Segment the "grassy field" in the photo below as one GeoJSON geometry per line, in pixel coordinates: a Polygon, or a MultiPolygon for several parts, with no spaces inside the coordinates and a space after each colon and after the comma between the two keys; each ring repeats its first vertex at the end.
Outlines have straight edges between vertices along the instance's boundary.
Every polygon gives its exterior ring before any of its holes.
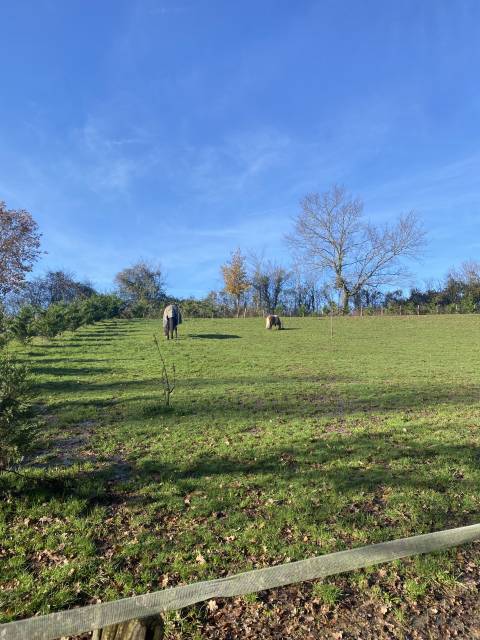
{"type": "MultiPolygon", "coordinates": [[[[334,319],[334,339],[330,339],[329,319],[286,319],[286,331],[265,331],[262,319],[185,321],[178,342],[160,342],[167,364],[175,363],[178,378],[170,410],[163,408],[159,361],[151,335],[161,333],[160,321],[108,321],[49,342],[37,341],[20,350],[32,365],[45,426],[38,456],[22,468],[28,479],[5,473],[0,479],[0,603],[1,621],[156,590],[160,588],[400,537],[477,522],[480,510],[479,407],[480,374],[480,316],[334,319]]],[[[335,607],[349,588],[383,602],[401,623],[403,602],[419,600],[437,590],[466,589],[466,558],[456,550],[351,574],[312,586],[312,597],[327,607],[335,607]]],[[[198,609],[185,620],[174,618],[186,637],[201,637],[198,609]]],[[[480,566],[480,554],[472,546],[467,553],[469,566],[480,566]]]]}

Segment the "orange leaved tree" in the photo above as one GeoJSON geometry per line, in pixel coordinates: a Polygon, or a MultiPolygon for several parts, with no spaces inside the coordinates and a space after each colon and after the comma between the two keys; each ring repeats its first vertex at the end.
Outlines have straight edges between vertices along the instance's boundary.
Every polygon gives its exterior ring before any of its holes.
{"type": "Polygon", "coordinates": [[[222,265],[221,269],[225,285],[224,290],[235,299],[237,318],[240,312],[240,303],[242,295],[249,289],[250,285],[247,277],[246,260],[239,248],[233,252],[230,259],[226,264],[222,265]]]}

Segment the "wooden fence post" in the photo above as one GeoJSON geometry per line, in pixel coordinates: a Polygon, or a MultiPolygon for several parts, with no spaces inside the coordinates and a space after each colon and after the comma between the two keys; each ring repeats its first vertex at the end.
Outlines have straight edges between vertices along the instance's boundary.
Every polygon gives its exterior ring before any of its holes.
{"type": "Polygon", "coordinates": [[[93,632],[92,640],[162,640],[164,627],[162,619],[158,616],[153,618],[136,619],[123,623],[109,626],[93,632]]]}

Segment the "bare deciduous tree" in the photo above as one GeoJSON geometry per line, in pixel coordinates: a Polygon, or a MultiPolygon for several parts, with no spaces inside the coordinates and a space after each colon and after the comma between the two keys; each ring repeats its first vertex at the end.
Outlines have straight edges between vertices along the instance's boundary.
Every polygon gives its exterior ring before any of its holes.
{"type": "Polygon", "coordinates": [[[318,280],[318,275],[301,267],[298,262],[293,264],[292,275],[290,281],[290,286],[287,291],[287,295],[290,300],[291,310],[296,314],[303,315],[313,313],[319,308],[321,301],[326,298],[325,293],[318,280]]]}
{"type": "Polygon", "coordinates": [[[11,297],[9,301],[9,306],[14,309],[22,306],[26,304],[38,307],[47,308],[49,305],[60,302],[69,302],[90,297],[96,293],[92,284],[87,281],[81,282],[76,280],[73,274],[63,270],[49,271],[44,275],[28,281],[17,295],[11,297]]]}
{"type": "Polygon", "coordinates": [[[334,287],[340,293],[342,313],[348,313],[350,300],[363,289],[374,288],[397,281],[408,274],[402,262],[402,258],[417,258],[425,242],[425,234],[414,212],[400,216],[394,225],[376,226],[363,219],[363,204],[361,200],[351,198],[344,188],[335,185],[323,194],[314,193],[307,195],[301,202],[301,210],[295,221],[294,232],[287,239],[290,245],[301,254],[304,261],[310,268],[323,271],[331,280],[334,287]]]}
{"type": "Polygon", "coordinates": [[[276,263],[264,260],[264,257],[253,252],[250,259],[251,265],[251,274],[250,279],[252,287],[254,291],[254,300],[257,307],[269,313],[273,313],[278,306],[282,295],[291,276],[291,273],[276,263]]]}
{"type": "Polygon", "coordinates": [[[9,210],[4,202],[0,201],[0,298],[11,292],[18,291],[23,285],[26,274],[31,271],[33,264],[40,254],[40,236],[37,225],[30,213],[24,210],[9,210]]]}
{"type": "Polygon", "coordinates": [[[467,260],[462,263],[459,268],[451,268],[447,275],[447,278],[471,285],[480,283],[480,262],[473,260],[467,260]]]}
{"type": "Polygon", "coordinates": [[[454,268],[450,269],[446,277],[442,295],[439,297],[439,301],[444,304],[450,304],[454,303],[458,304],[470,298],[471,303],[478,304],[480,300],[480,262],[473,260],[463,261],[459,268],[454,268]]]}

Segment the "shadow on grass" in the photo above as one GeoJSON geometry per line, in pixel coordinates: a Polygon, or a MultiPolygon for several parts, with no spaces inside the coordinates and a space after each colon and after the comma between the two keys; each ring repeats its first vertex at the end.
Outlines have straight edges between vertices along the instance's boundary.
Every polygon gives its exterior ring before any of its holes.
{"type": "MultiPolygon", "coordinates": [[[[195,378],[185,379],[182,383],[183,389],[191,391],[205,387],[226,386],[235,388],[238,392],[230,399],[225,396],[225,389],[219,397],[213,396],[205,405],[205,412],[215,411],[216,406],[222,411],[227,407],[237,410],[239,406],[253,409],[264,404],[265,398],[260,389],[265,385],[271,386],[280,385],[310,385],[310,391],[333,382],[351,382],[346,377],[327,375],[294,375],[288,376],[253,376],[218,378],[195,378]]],[[[74,406],[82,405],[98,401],[94,398],[83,398],[82,393],[98,393],[111,392],[117,396],[137,389],[144,394],[122,398],[126,404],[148,401],[152,396],[156,398],[161,391],[158,378],[140,379],[128,379],[119,381],[105,382],[85,379],[81,380],[74,379],[80,369],[71,367],[71,379],[55,379],[44,382],[38,382],[35,386],[36,390],[47,391],[54,394],[75,390],[75,395],[67,400],[61,399],[62,404],[74,406]]],[[[175,402],[176,407],[186,414],[190,413],[193,407],[195,414],[200,410],[201,402],[195,403],[185,402],[181,407],[175,402]]],[[[286,396],[293,407],[299,405],[291,390],[286,396]]],[[[85,369],[83,375],[93,377],[99,369],[85,369]]],[[[45,366],[43,373],[55,372],[55,367],[49,368],[47,363],[42,362],[45,366]]],[[[285,402],[285,398],[277,400],[280,408],[285,402]]],[[[226,391],[231,394],[232,389],[226,391]]],[[[316,395],[315,402],[319,401],[316,395]]]]}
{"type": "MultiPolygon", "coordinates": [[[[50,363],[59,364],[68,364],[77,363],[81,365],[88,363],[103,363],[105,362],[112,363],[112,359],[108,358],[84,358],[80,357],[76,359],[69,357],[52,357],[48,354],[38,352],[26,353],[27,358],[36,358],[30,361],[30,367],[43,366],[47,369],[50,363]]],[[[119,361],[117,358],[115,362],[119,361]]]]}
{"type": "MultiPolygon", "coordinates": [[[[401,411],[438,410],[439,405],[455,405],[470,406],[478,404],[479,394],[477,385],[449,385],[425,381],[417,381],[412,385],[399,385],[393,386],[389,384],[363,385],[350,377],[324,375],[263,376],[187,379],[182,382],[182,389],[187,395],[176,395],[172,401],[176,413],[183,416],[248,418],[260,415],[299,417],[344,416],[369,413],[382,414],[401,411]],[[213,388],[206,397],[202,390],[207,387],[213,388]],[[337,382],[341,385],[341,392],[334,387],[337,382]]],[[[151,403],[158,404],[161,393],[158,379],[134,379],[105,382],[96,380],[95,376],[102,369],[76,369],[72,367],[70,380],[58,372],[58,378],[36,384],[34,390],[51,394],[72,392],[70,398],[52,398],[54,406],[69,409],[77,407],[97,407],[104,404],[121,404],[124,417],[130,421],[141,420],[150,411],[151,403]],[[102,394],[110,394],[109,398],[102,397],[102,394]]],[[[43,373],[48,374],[52,369],[46,365],[43,373]]]]}
{"type": "MultiPolygon", "coordinates": [[[[116,339],[107,334],[106,338],[101,335],[92,335],[86,336],[78,337],[63,341],[62,344],[67,347],[82,345],[85,345],[85,343],[101,343],[114,342],[116,339]]],[[[94,346],[93,344],[89,346],[94,346]]]]}
{"type": "Polygon", "coordinates": [[[474,472],[478,470],[480,455],[479,449],[470,445],[451,445],[432,440],[414,448],[408,444],[415,435],[414,429],[408,438],[403,439],[396,434],[387,435],[380,431],[345,436],[340,434],[332,434],[328,439],[315,441],[308,450],[301,446],[279,447],[272,446],[264,453],[253,458],[248,457],[220,456],[202,454],[187,464],[170,465],[153,458],[146,457],[137,463],[135,471],[141,482],[149,483],[149,479],[167,480],[171,482],[196,481],[217,476],[250,477],[271,477],[271,482],[289,483],[293,481],[300,486],[311,486],[316,483],[329,483],[336,492],[372,490],[381,485],[431,490],[440,493],[461,486],[461,490],[476,490],[478,481],[450,478],[445,472],[445,465],[454,471],[459,466],[474,472]]]}
{"type": "MultiPolygon", "coordinates": [[[[175,413],[174,407],[170,406],[166,406],[163,401],[160,399],[151,403],[142,409],[142,414],[144,418],[150,418],[160,416],[166,416],[171,415],[175,413]]],[[[161,396],[160,391],[157,395],[161,396]]]]}
{"type": "MultiPolygon", "coordinates": [[[[50,359],[43,365],[45,366],[35,365],[30,367],[31,371],[36,374],[43,374],[55,376],[86,376],[111,373],[112,369],[104,367],[93,367],[89,368],[85,367],[64,367],[48,366],[51,361],[50,359]]],[[[91,362],[97,362],[96,360],[91,362]]]]}
{"type": "Polygon", "coordinates": [[[231,339],[239,339],[242,337],[241,336],[233,334],[222,334],[218,333],[220,334],[188,334],[188,337],[196,339],[216,339],[220,340],[231,339]]]}
{"type": "MultiPolygon", "coordinates": [[[[272,446],[252,458],[246,450],[243,455],[218,455],[204,452],[188,461],[170,462],[147,456],[139,460],[123,459],[115,455],[108,459],[103,459],[104,465],[99,469],[81,470],[77,466],[92,460],[79,457],[73,461],[78,465],[49,471],[28,481],[0,475],[0,485],[10,485],[10,491],[19,493],[34,504],[43,501],[62,499],[66,501],[77,498],[84,499],[86,512],[97,505],[109,505],[118,500],[146,505],[155,502],[162,504],[161,494],[156,498],[158,487],[165,483],[177,486],[180,496],[201,486],[206,491],[217,491],[218,483],[237,481],[243,486],[277,487],[280,491],[295,484],[301,495],[316,485],[337,495],[353,492],[355,496],[378,491],[388,493],[388,487],[431,492],[438,495],[458,491],[476,491],[478,486],[475,475],[478,471],[479,449],[470,445],[448,444],[429,439],[419,447],[410,447],[411,438],[402,439],[398,434],[387,435],[379,430],[368,433],[352,434],[347,438],[338,434],[332,434],[327,441],[316,441],[307,449],[303,446],[272,446]],[[473,478],[456,477],[454,471],[459,467],[473,478]]],[[[476,504],[469,511],[464,509],[453,515],[449,511],[435,513],[436,519],[449,525],[462,524],[475,513],[476,504]]],[[[354,504],[336,515],[347,522],[357,518],[354,504]]],[[[315,518],[316,506],[307,501],[297,507],[315,518]]],[[[380,501],[378,514],[383,513],[384,505],[380,501]]],[[[413,430],[411,436],[424,435],[413,430]]]]}

